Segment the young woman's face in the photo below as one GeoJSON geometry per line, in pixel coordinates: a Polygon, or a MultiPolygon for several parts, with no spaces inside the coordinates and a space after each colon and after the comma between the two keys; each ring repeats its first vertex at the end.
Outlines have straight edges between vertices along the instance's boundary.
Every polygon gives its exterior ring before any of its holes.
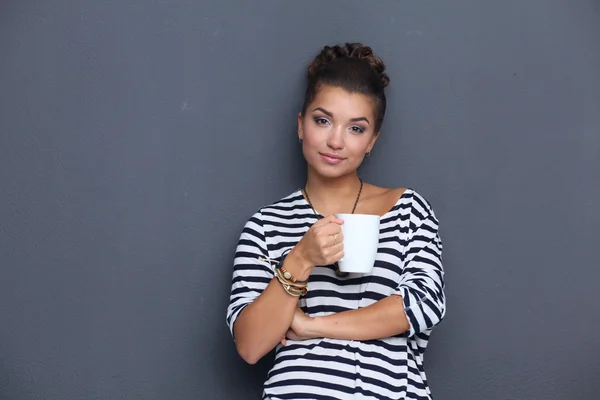
{"type": "Polygon", "coordinates": [[[313,102],[308,105],[304,116],[298,115],[298,134],[302,142],[303,153],[310,167],[320,175],[329,178],[335,178],[354,172],[361,164],[367,152],[371,151],[379,133],[374,131],[375,119],[373,101],[367,96],[357,93],[350,93],[340,87],[323,86],[318,92],[313,102]]]}

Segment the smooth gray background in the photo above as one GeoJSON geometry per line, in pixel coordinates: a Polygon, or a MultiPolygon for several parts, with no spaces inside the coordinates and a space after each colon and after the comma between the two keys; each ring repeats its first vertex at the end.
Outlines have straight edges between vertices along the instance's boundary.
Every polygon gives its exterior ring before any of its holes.
{"type": "Polygon", "coordinates": [[[435,400],[468,399],[600,399],[600,258],[596,250],[600,235],[600,12],[599,0],[473,0],[284,1],[81,1],[4,0],[0,9],[0,399],[258,399],[270,358],[251,368],[238,358],[225,324],[234,248],[243,224],[255,210],[284,196],[304,183],[305,170],[295,135],[295,120],[303,95],[305,67],[321,46],[345,41],[364,41],[385,59],[390,73],[389,106],[382,137],[361,173],[365,179],[384,186],[411,186],[430,200],[440,220],[445,249],[448,315],[433,335],[425,363],[435,400]]]}

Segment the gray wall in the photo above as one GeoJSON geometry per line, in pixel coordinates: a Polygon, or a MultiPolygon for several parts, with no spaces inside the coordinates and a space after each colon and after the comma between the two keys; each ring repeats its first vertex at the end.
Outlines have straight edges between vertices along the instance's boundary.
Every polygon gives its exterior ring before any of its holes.
{"type": "Polygon", "coordinates": [[[257,399],[270,359],[250,368],[237,357],[225,322],[234,247],[244,222],[257,208],[290,193],[304,182],[305,170],[295,136],[295,116],[302,100],[305,65],[323,44],[359,40],[371,45],[386,60],[392,80],[383,136],[362,171],[363,178],[381,185],[414,187],[431,201],[442,223],[449,307],[446,319],[435,332],[425,361],[435,399],[600,399],[600,258],[595,249],[600,233],[600,11],[598,0],[320,1],[79,1],[5,0],[0,7],[0,399],[257,399]]]}

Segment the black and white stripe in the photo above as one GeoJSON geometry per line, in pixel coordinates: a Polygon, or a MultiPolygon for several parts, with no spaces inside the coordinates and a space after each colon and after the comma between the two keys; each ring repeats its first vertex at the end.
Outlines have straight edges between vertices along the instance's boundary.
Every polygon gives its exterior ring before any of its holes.
{"type": "MultiPolygon", "coordinates": [[[[432,328],[442,320],[445,314],[444,275],[442,264],[442,244],[438,231],[438,222],[429,203],[414,190],[408,189],[389,212],[381,217],[378,255],[371,274],[354,274],[341,278],[335,275],[333,266],[316,266],[309,279],[309,292],[300,301],[301,308],[311,316],[325,315],[364,307],[393,294],[402,296],[411,330],[395,337],[368,341],[351,341],[322,338],[303,341],[288,341],[286,346],[277,348],[275,362],[264,385],[264,399],[276,400],[281,399],[431,399],[423,365],[423,358],[432,328]]],[[[227,322],[232,334],[235,321],[241,310],[259,296],[274,276],[273,267],[265,258],[277,259],[294,246],[317,219],[299,189],[298,190],[274,204],[263,208],[252,216],[243,229],[236,251],[230,302],[227,312],[227,322]]]]}

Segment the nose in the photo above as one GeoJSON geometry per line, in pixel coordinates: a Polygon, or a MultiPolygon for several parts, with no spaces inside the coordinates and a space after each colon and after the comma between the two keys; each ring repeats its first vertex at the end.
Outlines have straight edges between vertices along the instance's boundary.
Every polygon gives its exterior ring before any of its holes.
{"type": "Polygon", "coordinates": [[[338,150],[343,148],[344,146],[344,135],[343,128],[333,128],[330,132],[329,137],[328,135],[327,145],[332,149],[338,150]]]}

